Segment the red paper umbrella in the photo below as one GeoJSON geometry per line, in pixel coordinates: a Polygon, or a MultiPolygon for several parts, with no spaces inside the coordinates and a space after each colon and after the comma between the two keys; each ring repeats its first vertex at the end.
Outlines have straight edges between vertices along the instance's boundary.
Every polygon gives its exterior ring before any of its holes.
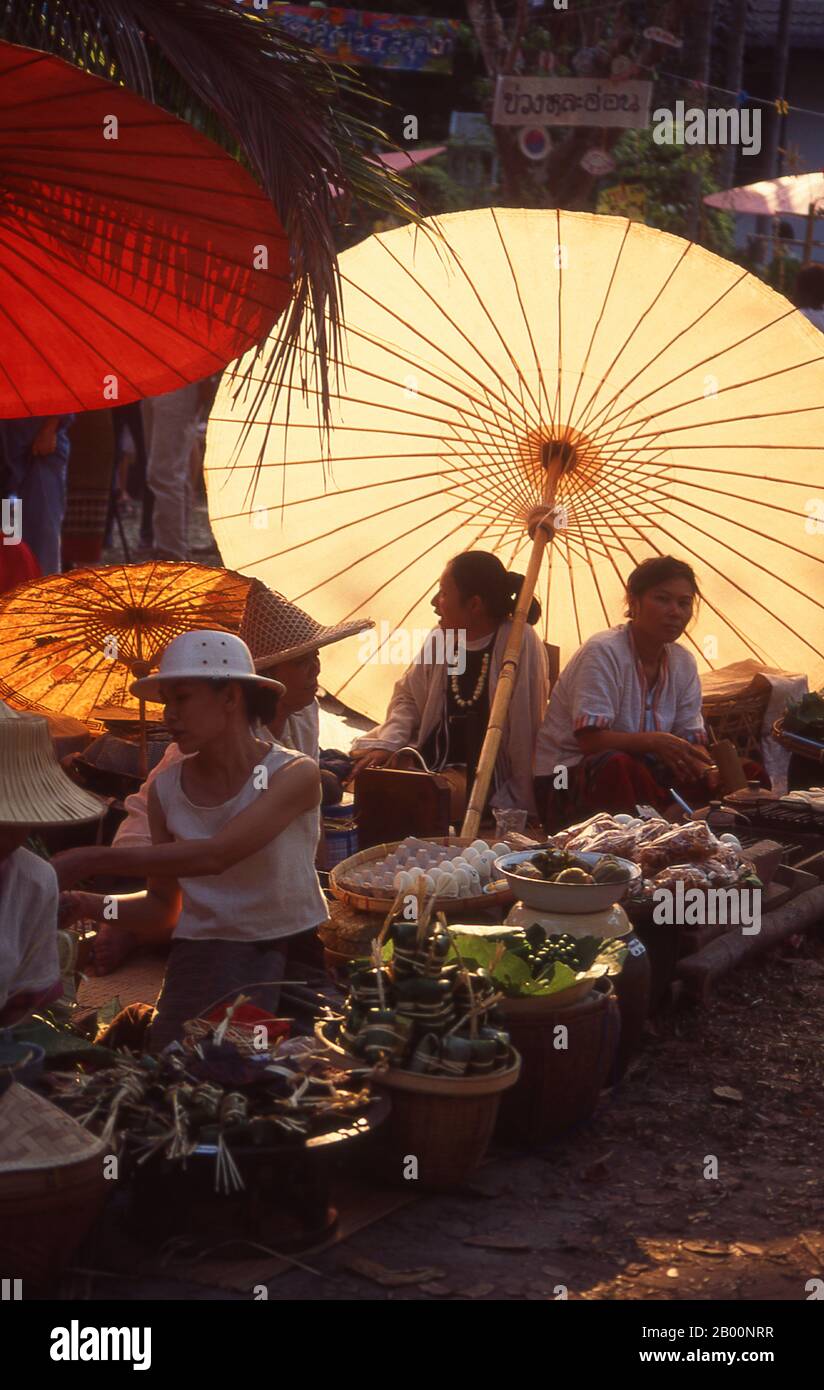
{"type": "Polygon", "coordinates": [[[238,162],[186,124],[129,91],[34,50],[0,43],[0,418],[95,409],[166,392],[213,373],[266,336],[290,298],[289,245],[275,210],[238,162]]]}

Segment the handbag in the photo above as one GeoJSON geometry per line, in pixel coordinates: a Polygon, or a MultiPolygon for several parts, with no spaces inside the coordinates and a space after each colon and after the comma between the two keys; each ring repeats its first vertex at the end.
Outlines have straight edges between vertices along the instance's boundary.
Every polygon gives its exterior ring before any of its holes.
{"type": "Polygon", "coordinates": [[[359,849],[365,849],[377,844],[399,841],[409,836],[424,838],[447,836],[451,824],[457,824],[462,817],[466,794],[466,780],[461,768],[450,768],[438,773],[431,772],[417,749],[406,747],[393,754],[389,764],[403,757],[421,766],[400,768],[387,765],[377,768],[368,768],[357,775],[354,784],[355,808],[359,849]]]}

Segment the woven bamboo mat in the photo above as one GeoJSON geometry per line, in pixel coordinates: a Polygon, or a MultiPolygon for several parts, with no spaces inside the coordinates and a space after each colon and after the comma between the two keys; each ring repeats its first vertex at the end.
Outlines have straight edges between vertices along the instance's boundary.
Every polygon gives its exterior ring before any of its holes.
{"type": "Polygon", "coordinates": [[[88,976],[82,980],[77,992],[78,1004],[83,1008],[99,1008],[118,998],[122,1007],[137,1003],[154,1004],[159,994],[165,968],[167,951],[139,950],[113,972],[104,976],[88,976]]]}

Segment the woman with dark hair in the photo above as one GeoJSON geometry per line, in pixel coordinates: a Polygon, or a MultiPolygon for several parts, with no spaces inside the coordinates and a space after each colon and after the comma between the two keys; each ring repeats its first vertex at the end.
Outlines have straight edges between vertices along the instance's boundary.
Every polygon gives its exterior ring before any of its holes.
{"type": "Polygon", "coordinates": [[[628,622],[592,636],[575,653],[556,683],[538,739],[536,755],[536,797],[547,825],[553,829],[599,811],[633,813],[637,803],[651,804],[663,813],[674,804],[669,789],[674,787],[690,805],[704,805],[717,782],[717,773],[706,750],[701,688],[695,657],[677,642],[689,624],[699,592],[695,574],[689,565],[669,555],[646,560],[630,574],[626,588],[628,622]]]}
{"type": "MultiPolygon", "coordinates": [[[[480,551],[466,551],[453,558],[444,570],[432,605],[439,619],[440,643],[430,634],[410,667],[396,684],[384,724],[353,744],[353,777],[366,767],[384,765],[400,749],[415,747],[433,772],[455,767],[465,770],[467,789],[471,789],[523,577],[507,570],[495,554],[480,551]]],[[[494,771],[490,805],[534,810],[532,767],[536,737],[545,711],[548,689],[546,651],[533,626],[540,616],[540,604],[532,599],[505,733],[494,771]]]]}

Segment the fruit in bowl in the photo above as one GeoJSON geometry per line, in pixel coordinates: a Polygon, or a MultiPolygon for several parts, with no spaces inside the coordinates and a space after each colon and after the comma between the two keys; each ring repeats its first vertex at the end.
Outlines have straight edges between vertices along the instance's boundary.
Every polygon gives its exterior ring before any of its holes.
{"type": "Polygon", "coordinates": [[[553,883],[584,884],[627,883],[631,876],[630,867],[611,854],[600,856],[589,855],[586,859],[562,850],[540,850],[528,857],[511,869],[516,876],[553,883]]]}
{"type": "Polygon", "coordinates": [[[533,850],[513,852],[496,860],[496,869],[508,882],[511,888],[526,906],[549,912],[589,913],[607,909],[624,897],[634,880],[640,879],[641,872],[637,865],[617,857],[583,851],[574,855],[556,851],[549,853],[533,850]]]}

